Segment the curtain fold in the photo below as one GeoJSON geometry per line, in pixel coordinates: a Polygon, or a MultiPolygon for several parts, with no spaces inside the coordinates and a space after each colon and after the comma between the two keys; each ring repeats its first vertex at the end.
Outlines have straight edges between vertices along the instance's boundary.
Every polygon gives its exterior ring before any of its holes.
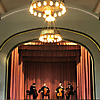
{"type": "MultiPolygon", "coordinates": [[[[60,46],[59,48],[59,45],[55,46],[46,46],[48,47],[41,45],[37,46],[33,45],[35,46],[27,46],[21,47],[20,45],[19,49],[23,49],[18,52],[18,47],[14,50],[13,51],[11,55],[11,70],[10,95],[10,99],[29,99],[29,96],[26,95],[26,90],[30,90],[30,86],[31,86],[33,82],[36,82],[37,90],[38,90],[42,87],[44,82],[45,82],[50,89],[50,99],[56,99],[55,89],[58,87],[60,80],[63,84],[64,88],[66,88],[69,82],[73,84],[74,89],[76,89],[76,84],[77,86],[77,99],[91,99],[92,95],[91,96],[92,91],[91,86],[91,75],[90,56],[87,50],[83,47],[81,47],[81,53],[80,51],[80,47],[78,46],[73,46],[69,47],[65,46],[60,46]],[[28,49],[24,51],[25,47],[28,49]],[[19,55],[20,52],[20,56],[19,55]],[[20,61],[19,60],[20,57],[20,61]],[[77,74],[76,72],[77,70],[77,74]]],[[[38,99],[42,98],[41,97],[41,95],[39,93],[38,99]]]]}
{"type": "Polygon", "coordinates": [[[24,99],[24,74],[22,70],[23,68],[23,63],[21,62],[20,66],[19,63],[19,59],[18,48],[19,47],[15,48],[16,49],[12,51],[11,58],[11,80],[10,84],[11,82],[10,87],[10,99],[24,99]]]}
{"type": "MultiPolygon", "coordinates": [[[[66,87],[68,87],[68,83],[72,83],[75,90],[76,85],[76,81],[75,70],[76,66],[75,68],[75,62],[71,62],[59,63],[41,62],[41,63],[36,62],[38,63],[30,62],[24,62],[25,72],[25,91],[28,90],[30,90],[30,85],[31,87],[32,83],[36,82],[36,85],[38,92],[39,90],[43,85],[43,83],[46,83],[50,90],[50,99],[56,99],[56,95],[55,91],[57,87],[58,87],[60,82],[62,82],[63,85],[66,90],[66,87]]],[[[41,95],[40,93],[37,99],[41,99],[41,95]]],[[[29,99],[29,96],[25,95],[25,99],[29,99]]]]}
{"type": "Polygon", "coordinates": [[[88,51],[83,47],[81,47],[81,52],[80,63],[78,59],[77,60],[77,88],[78,86],[77,91],[77,99],[89,99],[93,98],[91,97],[91,93],[93,92],[91,88],[91,82],[90,75],[91,77],[90,68],[91,70],[90,61],[90,55],[88,51]]]}

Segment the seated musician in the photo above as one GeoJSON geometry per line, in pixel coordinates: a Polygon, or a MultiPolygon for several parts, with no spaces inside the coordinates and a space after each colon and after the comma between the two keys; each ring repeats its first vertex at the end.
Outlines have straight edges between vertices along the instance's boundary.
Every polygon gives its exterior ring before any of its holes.
{"type": "Polygon", "coordinates": [[[64,89],[61,82],[60,81],[59,86],[56,90],[55,92],[57,92],[56,95],[57,99],[64,99],[64,89]]]}
{"type": "Polygon", "coordinates": [[[44,96],[48,96],[48,99],[50,99],[50,95],[49,94],[50,90],[49,89],[46,85],[45,82],[43,86],[39,91],[40,94],[40,91],[42,95],[42,99],[44,99],[44,96]]]}
{"type": "Polygon", "coordinates": [[[36,87],[36,83],[33,83],[30,87],[30,94],[33,94],[33,99],[36,99],[38,95],[37,92],[36,87]]]}
{"type": "Polygon", "coordinates": [[[66,87],[66,99],[69,99],[70,97],[70,95],[74,95],[73,88],[73,87],[69,82],[68,87],[67,89],[66,87]]]}

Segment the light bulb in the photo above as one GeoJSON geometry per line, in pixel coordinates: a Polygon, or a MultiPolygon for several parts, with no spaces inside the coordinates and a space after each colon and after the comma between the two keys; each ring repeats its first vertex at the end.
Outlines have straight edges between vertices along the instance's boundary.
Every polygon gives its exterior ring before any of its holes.
{"type": "Polygon", "coordinates": [[[60,8],[63,8],[63,4],[60,4],[60,8]]]}
{"type": "Polygon", "coordinates": [[[35,16],[37,16],[37,12],[35,10],[34,15],[35,16]]]}
{"type": "Polygon", "coordinates": [[[66,12],[66,7],[63,6],[62,10],[63,8],[63,12],[66,12]]]}
{"type": "Polygon", "coordinates": [[[58,16],[61,16],[61,12],[58,12],[58,16]]]}
{"type": "Polygon", "coordinates": [[[47,4],[47,2],[45,1],[43,1],[43,5],[46,6],[47,4]]]}
{"type": "Polygon", "coordinates": [[[43,38],[39,38],[40,41],[44,41],[44,39],[43,38]]]}
{"type": "Polygon", "coordinates": [[[66,10],[66,7],[64,5],[62,9],[65,10],[66,10]]]}
{"type": "Polygon", "coordinates": [[[57,13],[54,13],[54,17],[57,17],[57,13]]]}
{"type": "Polygon", "coordinates": [[[48,37],[46,36],[45,34],[44,38],[48,37]]]}
{"type": "Polygon", "coordinates": [[[63,12],[66,12],[66,9],[63,9],[63,12]]]}
{"type": "Polygon", "coordinates": [[[38,7],[41,7],[41,2],[38,2],[37,6],[38,4],[38,7]]]}
{"type": "Polygon", "coordinates": [[[60,12],[62,13],[63,16],[65,13],[65,11],[60,12]]]}
{"type": "Polygon", "coordinates": [[[59,42],[58,38],[57,41],[58,42],[59,42]]]}
{"type": "Polygon", "coordinates": [[[46,15],[44,13],[43,18],[46,18],[46,15]]]}
{"type": "Polygon", "coordinates": [[[56,2],[55,5],[57,8],[59,6],[59,2],[56,2]]]}
{"type": "Polygon", "coordinates": [[[33,4],[33,8],[36,8],[36,4],[33,4]]]}
{"type": "Polygon", "coordinates": [[[50,1],[50,6],[53,6],[53,1],[50,1]]]}
{"type": "Polygon", "coordinates": [[[56,40],[53,41],[56,42],[56,40]]]}
{"type": "Polygon", "coordinates": [[[43,38],[43,36],[40,37],[43,38]]]}
{"type": "Polygon", "coordinates": [[[42,16],[41,13],[38,13],[38,17],[41,17],[42,16]]]}
{"type": "Polygon", "coordinates": [[[59,36],[58,35],[58,40],[61,41],[63,39],[59,36]]]}
{"type": "Polygon", "coordinates": [[[45,39],[44,42],[47,42],[45,39]]]}
{"type": "Polygon", "coordinates": [[[50,37],[50,35],[47,36],[50,37]]]}
{"type": "Polygon", "coordinates": [[[29,9],[29,11],[32,15],[33,14],[33,10],[31,9],[29,9]]]}
{"type": "Polygon", "coordinates": [[[51,10],[47,9],[49,10],[45,10],[45,14],[48,15],[52,14],[51,13],[51,10]]]}
{"type": "Polygon", "coordinates": [[[52,16],[48,16],[46,19],[46,21],[51,22],[51,21],[55,21],[55,18],[52,16]]]}
{"type": "Polygon", "coordinates": [[[32,14],[33,14],[33,6],[30,6],[29,12],[32,14]]]}
{"type": "Polygon", "coordinates": [[[53,35],[51,35],[51,38],[53,38],[53,35]]]}
{"type": "Polygon", "coordinates": [[[30,10],[33,10],[33,6],[30,6],[30,10]]]}
{"type": "Polygon", "coordinates": [[[55,38],[57,38],[57,35],[55,35],[55,38]]]}
{"type": "Polygon", "coordinates": [[[41,41],[44,42],[44,40],[41,41]]]}
{"type": "Polygon", "coordinates": [[[33,12],[35,11],[31,10],[31,14],[35,13],[33,12]]]}

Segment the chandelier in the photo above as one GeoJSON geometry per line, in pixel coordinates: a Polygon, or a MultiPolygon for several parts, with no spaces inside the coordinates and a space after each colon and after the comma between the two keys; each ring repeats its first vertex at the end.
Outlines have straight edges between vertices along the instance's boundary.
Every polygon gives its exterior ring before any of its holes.
{"type": "Polygon", "coordinates": [[[62,38],[60,34],[60,31],[56,29],[46,29],[42,31],[41,30],[41,34],[39,38],[40,41],[46,43],[54,43],[59,42],[63,39],[62,38]]]}
{"type": "Polygon", "coordinates": [[[55,21],[56,17],[64,15],[66,12],[66,7],[62,1],[60,0],[33,0],[33,1],[30,6],[29,8],[29,12],[33,15],[35,16],[42,17],[46,20],[44,21],[51,22],[55,21]]]}

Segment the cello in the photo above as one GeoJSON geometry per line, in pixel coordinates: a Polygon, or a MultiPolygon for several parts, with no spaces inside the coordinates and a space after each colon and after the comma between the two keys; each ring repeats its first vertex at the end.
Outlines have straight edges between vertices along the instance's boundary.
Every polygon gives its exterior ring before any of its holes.
{"type": "Polygon", "coordinates": [[[65,95],[68,97],[68,96],[70,93],[71,89],[69,88],[68,88],[65,95]]]}
{"type": "Polygon", "coordinates": [[[44,95],[47,96],[49,95],[49,90],[46,88],[44,88],[44,95]]]}
{"type": "Polygon", "coordinates": [[[62,88],[60,88],[59,91],[59,93],[57,93],[57,96],[62,97],[62,88]]]}
{"type": "MultiPolygon", "coordinates": [[[[75,95],[76,94],[76,90],[73,91],[73,87],[70,83],[70,89],[69,87],[67,88],[66,89],[66,94],[65,94],[67,98],[69,95],[75,95]]],[[[76,89],[78,88],[77,86],[76,89]]]]}

